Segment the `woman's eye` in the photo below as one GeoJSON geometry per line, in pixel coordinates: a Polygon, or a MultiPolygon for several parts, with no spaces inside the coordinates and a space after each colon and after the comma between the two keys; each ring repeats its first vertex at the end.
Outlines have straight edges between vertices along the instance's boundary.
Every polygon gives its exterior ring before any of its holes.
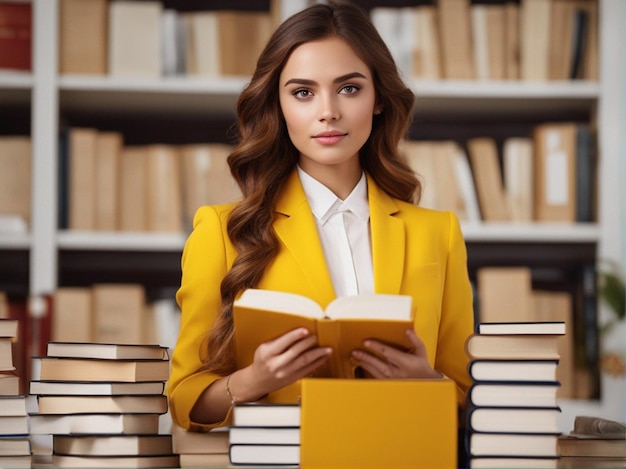
{"type": "Polygon", "coordinates": [[[310,96],[311,96],[311,92],[309,90],[305,89],[298,89],[293,92],[293,95],[297,98],[306,98],[310,96]]]}
{"type": "Polygon", "coordinates": [[[354,85],[346,85],[339,91],[346,94],[353,94],[359,91],[359,87],[358,87],[354,85]]]}

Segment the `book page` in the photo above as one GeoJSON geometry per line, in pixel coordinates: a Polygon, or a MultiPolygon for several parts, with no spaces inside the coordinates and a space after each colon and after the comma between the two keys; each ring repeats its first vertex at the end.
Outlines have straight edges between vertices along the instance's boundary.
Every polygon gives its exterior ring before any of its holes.
{"type": "Polygon", "coordinates": [[[381,294],[360,294],[362,295],[340,297],[330,303],[326,310],[326,316],[333,319],[344,318],[381,319],[390,320],[407,320],[412,318],[412,300],[410,296],[403,295],[381,294]]]}
{"type": "Polygon", "coordinates": [[[278,291],[257,289],[247,289],[235,303],[240,306],[261,310],[294,314],[307,317],[320,318],[324,317],[323,309],[313,300],[304,296],[292,293],[278,291]]]}

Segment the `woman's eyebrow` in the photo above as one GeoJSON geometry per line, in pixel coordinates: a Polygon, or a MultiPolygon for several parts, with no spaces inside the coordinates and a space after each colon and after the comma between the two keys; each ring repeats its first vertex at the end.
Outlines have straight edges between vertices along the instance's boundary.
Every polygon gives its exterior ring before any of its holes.
{"type": "MultiPolygon", "coordinates": [[[[361,78],[365,79],[366,76],[358,72],[352,72],[338,77],[333,80],[333,83],[340,83],[350,79],[357,78],[361,78]]],[[[313,80],[298,78],[292,78],[285,82],[284,86],[292,84],[296,84],[300,85],[311,86],[317,85],[317,83],[313,80]]]]}

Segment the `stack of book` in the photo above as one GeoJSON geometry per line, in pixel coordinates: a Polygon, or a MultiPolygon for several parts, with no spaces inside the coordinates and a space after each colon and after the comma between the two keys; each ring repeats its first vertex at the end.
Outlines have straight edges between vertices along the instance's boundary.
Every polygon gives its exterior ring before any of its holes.
{"type": "Polygon", "coordinates": [[[30,414],[30,435],[52,435],[51,448],[51,463],[56,467],[177,467],[179,458],[172,452],[172,434],[159,434],[159,417],[167,412],[167,399],[163,392],[169,373],[169,354],[167,348],[156,345],[144,345],[50,342],[47,346],[47,356],[33,358],[34,377],[30,385],[30,394],[37,397],[37,411],[30,414]]]}
{"type": "Polygon", "coordinates": [[[300,459],[300,406],[296,404],[242,403],[234,406],[233,413],[233,425],[230,429],[230,438],[229,455],[230,463],[234,465],[265,465],[298,466],[300,459]]]}
{"type": "Polygon", "coordinates": [[[220,427],[207,432],[200,432],[188,431],[172,423],[172,432],[173,450],[179,457],[179,463],[181,468],[190,467],[227,467],[229,464],[229,427],[220,427]]]}
{"type": "Polygon", "coordinates": [[[520,322],[516,323],[480,323],[476,333],[467,340],[466,347],[470,359],[469,371],[474,383],[468,393],[469,408],[467,417],[468,439],[468,451],[471,469],[505,467],[510,468],[557,467],[559,454],[557,444],[560,433],[558,429],[558,417],[560,410],[556,397],[559,384],[555,376],[559,358],[558,340],[565,332],[565,322],[520,322]]]}
{"type": "Polygon", "coordinates": [[[597,468],[621,468],[626,466],[626,424],[598,417],[588,416],[577,416],[574,421],[574,428],[568,435],[564,435],[559,438],[559,451],[560,455],[559,468],[586,468],[590,467],[597,468]]]}
{"type": "Polygon", "coordinates": [[[15,368],[13,363],[12,340],[17,337],[18,329],[18,321],[14,319],[0,319],[0,467],[9,467],[13,468],[30,467],[31,463],[31,445],[29,435],[26,396],[20,393],[20,385],[19,378],[15,373],[15,368]]]}

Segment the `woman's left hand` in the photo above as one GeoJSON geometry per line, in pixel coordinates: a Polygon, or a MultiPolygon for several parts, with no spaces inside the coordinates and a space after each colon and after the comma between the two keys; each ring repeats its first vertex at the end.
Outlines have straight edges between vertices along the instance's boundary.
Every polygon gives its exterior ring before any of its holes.
{"type": "Polygon", "coordinates": [[[406,334],[413,346],[410,351],[402,351],[373,339],[364,341],[364,346],[379,354],[378,356],[363,350],[356,350],[352,352],[353,357],[359,360],[361,368],[375,378],[384,379],[400,379],[439,378],[443,376],[433,369],[428,362],[427,352],[423,342],[412,329],[407,329],[406,334]]]}

